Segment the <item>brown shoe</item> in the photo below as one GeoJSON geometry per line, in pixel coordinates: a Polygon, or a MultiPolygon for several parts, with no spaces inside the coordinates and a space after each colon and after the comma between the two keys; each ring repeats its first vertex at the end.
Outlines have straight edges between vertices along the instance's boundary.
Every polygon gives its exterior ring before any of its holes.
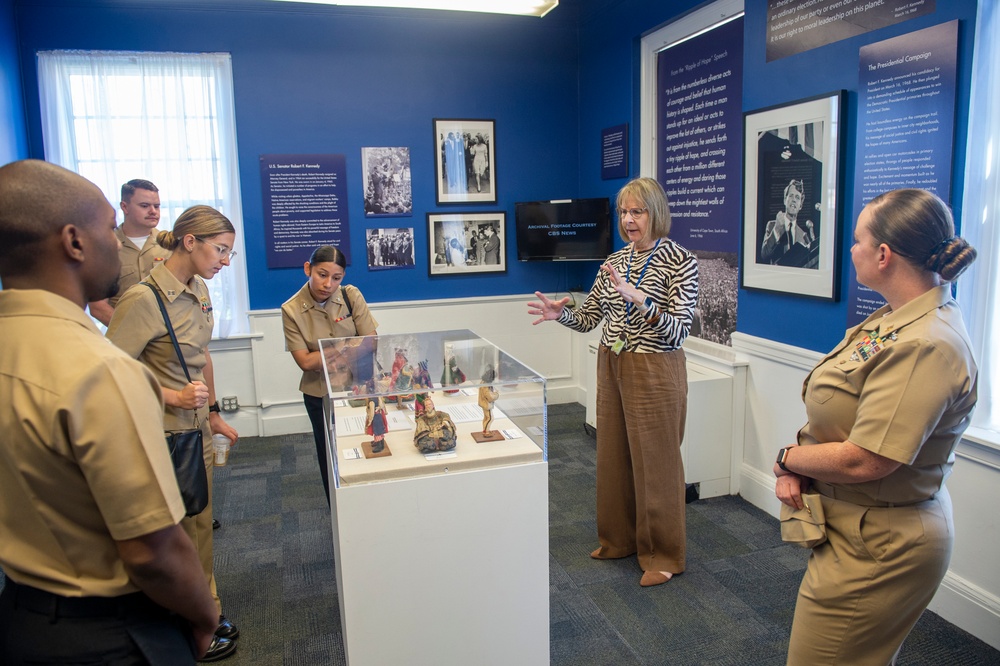
{"type": "Polygon", "coordinates": [[[640,583],[641,587],[648,587],[660,585],[668,582],[673,576],[673,574],[669,572],[649,571],[645,571],[642,576],[640,583]]]}

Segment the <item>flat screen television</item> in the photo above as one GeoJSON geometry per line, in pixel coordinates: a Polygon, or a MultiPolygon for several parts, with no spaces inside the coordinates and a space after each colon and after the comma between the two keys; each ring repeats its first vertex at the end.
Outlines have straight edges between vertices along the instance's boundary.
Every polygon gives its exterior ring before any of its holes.
{"type": "Polygon", "coordinates": [[[518,261],[562,261],[603,260],[611,253],[613,223],[609,198],[575,199],[515,203],[516,241],[518,261]]]}

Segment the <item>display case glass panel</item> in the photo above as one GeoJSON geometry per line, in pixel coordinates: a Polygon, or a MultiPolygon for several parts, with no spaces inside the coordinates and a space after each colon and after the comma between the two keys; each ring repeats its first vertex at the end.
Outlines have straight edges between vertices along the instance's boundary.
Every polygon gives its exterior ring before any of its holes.
{"type": "Polygon", "coordinates": [[[328,445],[336,487],[543,461],[547,460],[546,386],[545,379],[489,341],[466,329],[422,333],[323,339],[320,344],[328,390],[326,405],[328,445]]]}

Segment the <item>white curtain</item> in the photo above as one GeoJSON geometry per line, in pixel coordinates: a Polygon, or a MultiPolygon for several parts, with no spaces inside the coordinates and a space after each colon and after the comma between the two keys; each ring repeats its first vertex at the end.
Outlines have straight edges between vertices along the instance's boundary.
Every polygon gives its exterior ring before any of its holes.
{"type": "Polygon", "coordinates": [[[38,53],[39,84],[45,159],[74,171],[96,183],[118,210],[121,184],[135,178],[149,179],[158,187],[162,205],[160,229],[169,229],[180,212],[194,204],[207,204],[223,212],[237,229],[233,264],[208,282],[216,317],[214,336],[223,338],[248,332],[248,290],[243,239],[231,63],[230,54],[207,54],[83,51],[55,51],[38,53]]]}
{"type": "Polygon", "coordinates": [[[1000,3],[981,1],[978,8],[969,117],[969,133],[961,234],[978,249],[978,258],[966,275],[959,279],[958,296],[975,349],[980,368],[979,401],[970,434],[976,435],[979,428],[987,432],[977,433],[983,438],[1000,445],[1000,354],[997,350],[995,335],[1000,332],[1000,242],[1000,128],[1000,79],[997,65],[1000,61],[1000,3]]]}

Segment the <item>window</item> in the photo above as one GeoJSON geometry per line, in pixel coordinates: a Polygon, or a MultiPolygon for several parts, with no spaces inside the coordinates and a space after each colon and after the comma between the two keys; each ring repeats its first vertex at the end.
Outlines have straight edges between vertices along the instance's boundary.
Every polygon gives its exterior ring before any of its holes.
{"type": "Polygon", "coordinates": [[[961,227],[962,235],[978,249],[978,259],[958,282],[958,296],[979,363],[979,400],[968,435],[1000,446],[1000,354],[991,335],[1000,329],[1000,194],[1000,116],[994,111],[1000,107],[1000,78],[996,64],[1000,59],[1000,5],[993,2],[979,2],[977,19],[970,105],[964,200],[961,227]]]}
{"type": "Polygon", "coordinates": [[[78,173],[97,184],[117,209],[122,184],[134,178],[146,178],[158,186],[162,203],[160,229],[169,229],[180,212],[194,204],[208,204],[226,215],[236,227],[236,258],[231,266],[208,282],[216,317],[213,337],[224,337],[247,332],[248,297],[236,144],[231,63],[229,54],[55,51],[38,53],[40,99],[46,159],[78,173]]]}

